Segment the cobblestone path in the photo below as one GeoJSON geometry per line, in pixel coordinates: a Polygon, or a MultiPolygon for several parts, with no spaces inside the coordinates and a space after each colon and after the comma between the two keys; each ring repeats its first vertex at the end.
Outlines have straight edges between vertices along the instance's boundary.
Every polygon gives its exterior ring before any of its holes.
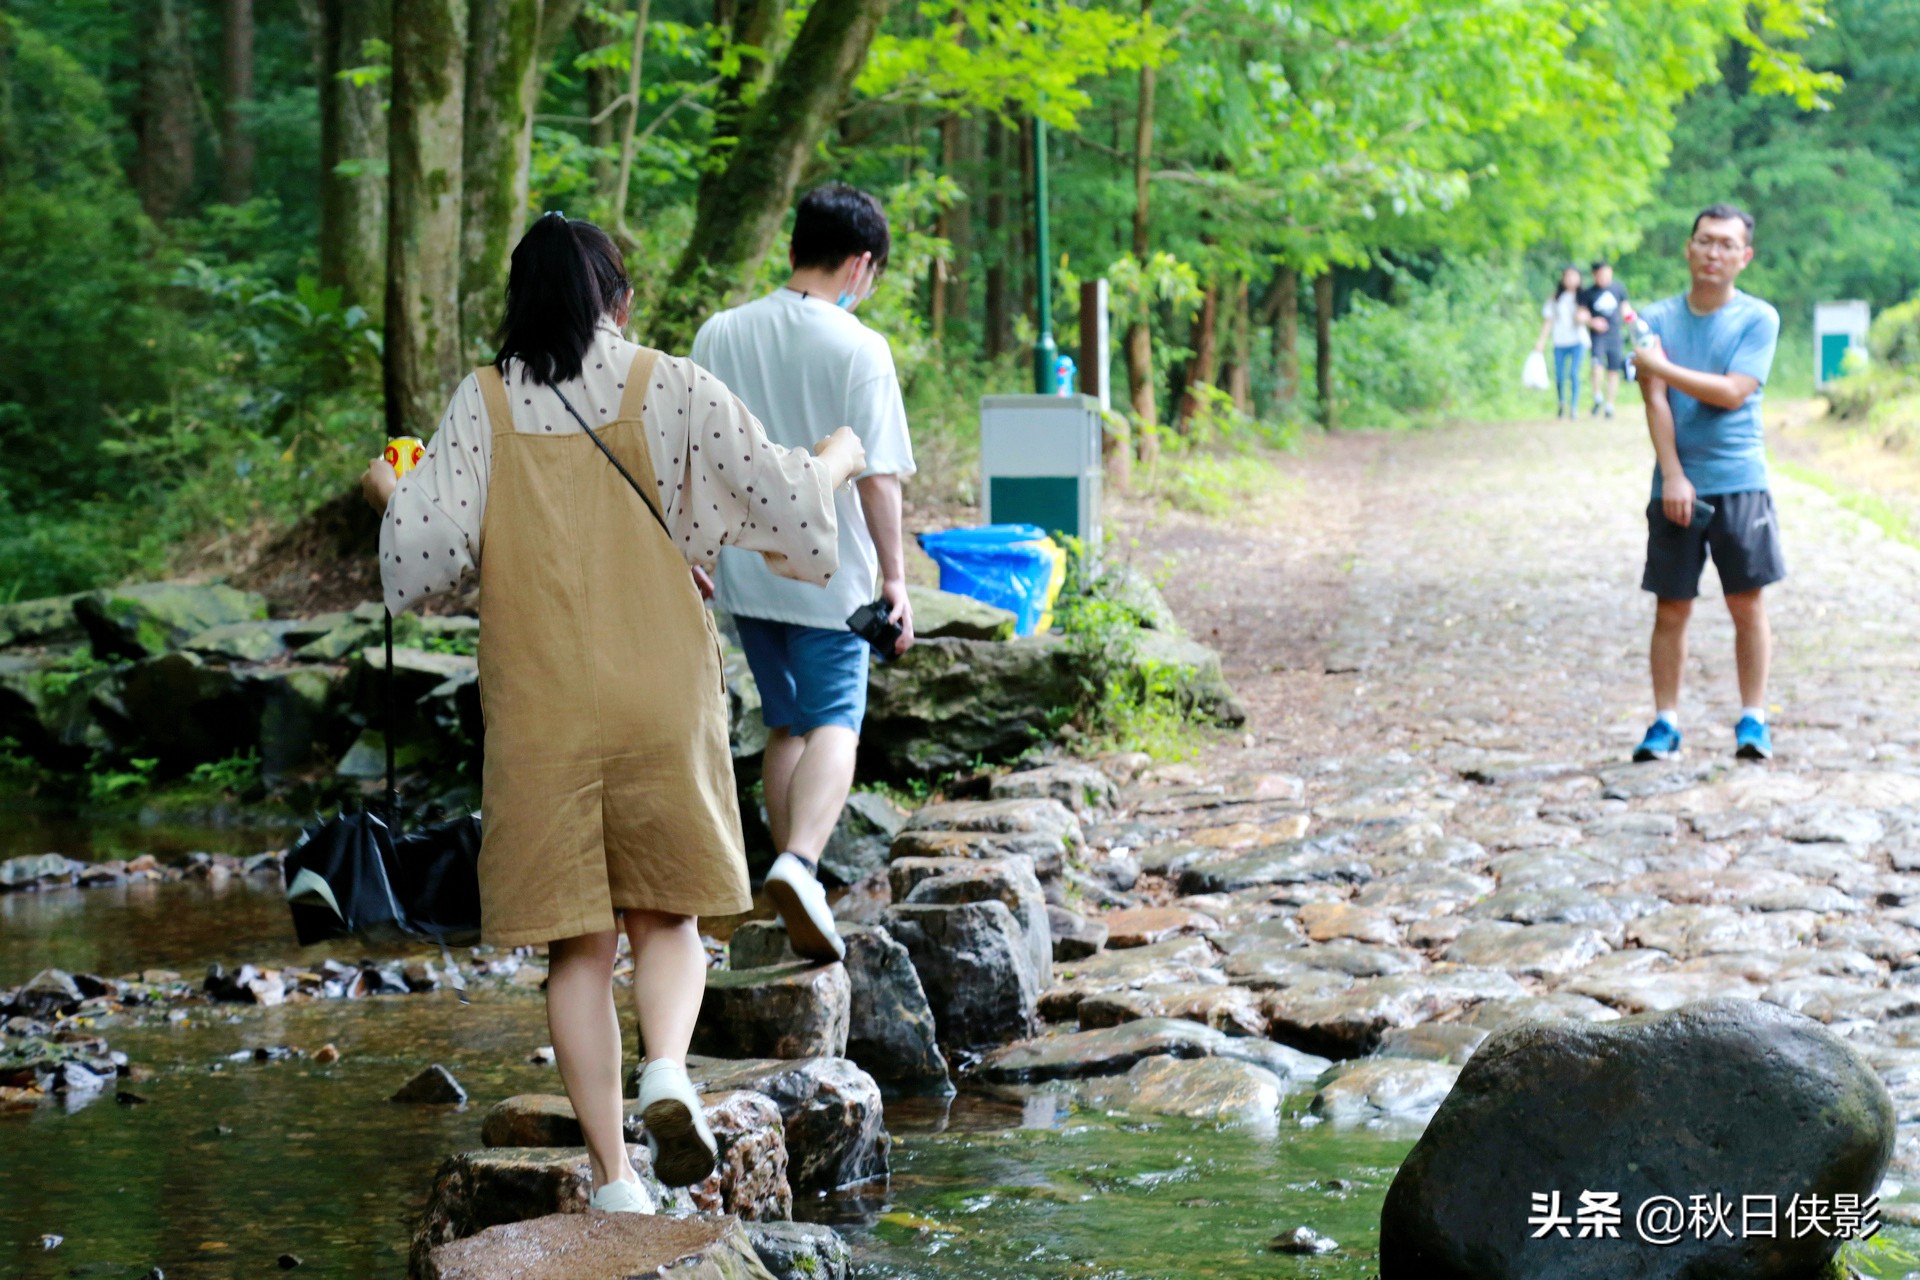
{"type": "Polygon", "coordinates": [[[1856,1045],[1887,1081],[1903,1122],[1895,1175],[1920,1179],[1920,554],[1810,487],[1775,478],[1791,579],[1771,593],[1777,659],[1771,698],[1779,758],[1765,766],[1734,761],[1732,633],[1710,568],[1696,619],[1683,716],[1687,755],[1667,765],[1626,763],[1650,715],[1644,662],[1652,602],[1638,590],[1650,452],[1637,417],[1495,425],[1330,441],[1284,466],[1288,479],[1260,509],[1232,522],[1170,516],[1139,526],[1141,563],[1164,570],[1175,611],[1221,651],[1252,712],[1245,738],[1190,766],[1159,767],[1126,791],[1138,858],[1148,872],[1133,896],[1167,913],[1158,923],[1240,948],[1215,960],[1232,985],[1256,990],[1271,1038],[1350,1064],[1351,1082],[1316,1105],[1334,1118],[1427,1113],[1482,1035],[1515,1015],[1605,1019],[1716,995],[1772,1001],[1819,1019],[1856,1045]],[[1274,937],[1270,952],[1246,940],[1256,925],[1274,937]]]}

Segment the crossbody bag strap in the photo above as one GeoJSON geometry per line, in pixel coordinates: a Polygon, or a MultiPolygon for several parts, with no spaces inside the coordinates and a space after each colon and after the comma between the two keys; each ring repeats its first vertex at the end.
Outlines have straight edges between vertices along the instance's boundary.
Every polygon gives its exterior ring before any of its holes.
{"type": "MultiPolygon", "coordinates": [[[[556,385],[550,388],[559,399],[567,411],[580,426],[583,432],[606,457],[631,487],[672,543],[672,533],[660,511],[637,480],[560,391],[556,385]]],[[[633,394],[630,388],[627,395],[633,394]]]]}

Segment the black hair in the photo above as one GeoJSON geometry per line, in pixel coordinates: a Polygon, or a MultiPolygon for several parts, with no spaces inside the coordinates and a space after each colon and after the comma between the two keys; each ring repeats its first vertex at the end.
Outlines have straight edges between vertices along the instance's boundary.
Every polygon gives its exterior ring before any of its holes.
{"type": "Polygon", "coordinates": [[[1700,222],[1709,218],[1719,220],[1739,220],[1744,226],[1748,245],[1752,245],[1754,238],[1755,220],[1750,214],[1738,207],[1728,203],[1716,203],[1701,211],[1694,220],[1690,235],[1698,232],[1700,222]]]}
{"type": "Polygon", "coordinates": [[[499,348],[493,365],[504,372],[508,359],[520,360],[529,379],[546,386],[578,377],[597,324],[620,305],[630,288],[620,251],[610,236],[593,224],[552,211],[538,218],[512,252],[506,295],[505,315],[498,331],[499,348]]]}
{"type": "Polygon", "coordinates": [[[1564,284],[1564,277],[1567,272],[1572,271],[1578,276],[1580,272],[1578,266],[1571,264],[1567,264],[1557,273],[1555,278],[1552,297],[1556,299],[1566,292],[1570,292],[1564,284]]]}
{"type": "Polygon", "coordinates": [[[1608,260],[1601,258],[1593,261],[1591,265],[1591,271],[1596,272],[1604,268],[1610,268],[1611,264],[1608,260]]]}
{"type": "Polygon", "coordinates": [[[876,271],[886,266],[891,250],[890,229],[883,209],[876,197],[844,183],[834,181],[808,192],[798,204],[791,240],[792,261],[795,268],[836,269],[850,257],[871,253],[876,271]]]}

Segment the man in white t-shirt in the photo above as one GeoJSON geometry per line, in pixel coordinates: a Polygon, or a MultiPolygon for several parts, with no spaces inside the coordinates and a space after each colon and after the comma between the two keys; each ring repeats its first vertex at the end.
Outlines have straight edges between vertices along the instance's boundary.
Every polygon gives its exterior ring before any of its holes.
{"type": "MultiPolygon", "coordinates": [[[[709,319],[695,339],[691,358],[730,388],[763,424],[771,441],[805,447],[840,425],[849,426],[865,445],[869,469],[837,497],[840,569],[825,589],[786,580],[767,572],[760,556],[722,550],[716,602],[733,616],[759,690],[770,735],[763,771],[767,817],[779,855],[766,883],[798,954],[835,960],[845,954],[814,869],[849,795],[866,701],[868,645],[847,628],[848,615],[879,597],[902,632],[894,652],[903,654],[914,639],[903,564],[901,480],[915,471],[902,394],[887,341],[853,315],[889,259],[891,231],[877,199],[836,182],[807,193],[796,210],[790,255],[792,275],[782,289],[709,319]]],[[[757,495],[769,519],[779,519],[779,495],[757,495]]]]}

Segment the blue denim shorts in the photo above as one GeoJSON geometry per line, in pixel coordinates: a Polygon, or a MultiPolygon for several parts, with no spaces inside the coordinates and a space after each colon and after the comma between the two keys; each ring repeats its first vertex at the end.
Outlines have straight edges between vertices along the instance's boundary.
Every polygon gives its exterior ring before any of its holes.
{"type": "Polygon", "coordinates": [[[736,615],[734,622],[763,703],[763,718],[767,726],[801,736],[825,725],[838,725],[859,733],[866,710],[869,645],[851,630],[834,630],[736,615]]]}

